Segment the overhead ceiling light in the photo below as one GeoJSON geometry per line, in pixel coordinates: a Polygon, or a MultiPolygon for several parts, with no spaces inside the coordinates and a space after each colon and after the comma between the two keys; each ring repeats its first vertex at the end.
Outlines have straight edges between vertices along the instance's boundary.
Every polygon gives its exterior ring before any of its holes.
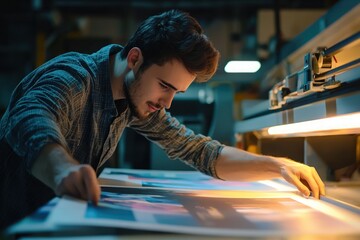
{"type": "Polygon", "coordinates": [[[309,121],[290,124],[275,126],[268,128],[268,135],[280,135],[293,134],[302,133],[317,132],[335,130],[356,129],[360,129],[360,112],[352,114],[327,118],[309,121]]]}
{"type": "Polygon", "coordinates": [[[259,61],[229,61],[224,68],[225,72],[230,73],[254,73],[258,71],[260,69],[261,65],[259,61]]]}

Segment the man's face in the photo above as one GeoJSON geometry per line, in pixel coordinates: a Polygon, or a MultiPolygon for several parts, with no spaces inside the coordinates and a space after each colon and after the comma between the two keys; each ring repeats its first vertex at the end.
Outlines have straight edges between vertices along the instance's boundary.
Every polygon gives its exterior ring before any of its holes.
{"type": "Polygon", "coordinates": [[[163,108],[169,109],[175,94],[186,91],[190,85],[194,80],[196,76],[188,72],[181,62],[175,60],[168,62],[162,66],[152,65],[141,74],[137,74],[132,71],[128,74],[125,80],[124,89],[131,110],[133,115],[140,119],[145,119],[150,114],[163,108]]]}

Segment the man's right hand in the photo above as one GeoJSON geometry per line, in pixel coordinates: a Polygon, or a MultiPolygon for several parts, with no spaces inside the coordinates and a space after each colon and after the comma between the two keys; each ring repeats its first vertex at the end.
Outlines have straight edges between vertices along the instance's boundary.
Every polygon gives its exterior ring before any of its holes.
{"type": "Polygon", "coordinates": [[[97,204],[99,200],[100,196],[100,187],[95,173],[93,169],[90,165],[84,164],[79,165],[75,165],[68,168],[55,179],[56,184],[55,193],[60,196],[65,195],[70,195],[74,197],[82,199],[97,204]]]}
{"type": "Polygon", "coordinates": [[[80,164],[70,156],[64,148],[57,144],[51,144],[44,147],[35,161],[32,167],[31,171],[33,175],[45,184],[53,189],[56,194],[60,196],[64,195],[68,195],[98,204],[100,197],[100,187],[95,172],[91,166],[87,164],[80,164]]]}

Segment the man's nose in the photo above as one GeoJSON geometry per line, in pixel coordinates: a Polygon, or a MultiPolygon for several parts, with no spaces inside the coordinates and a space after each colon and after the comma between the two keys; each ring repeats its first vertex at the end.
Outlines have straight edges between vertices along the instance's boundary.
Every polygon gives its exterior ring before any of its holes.
{"type": "Polygon", "coordinates": [[[170,91],[172,92],[168,93],[164,96],[163,97],[161,103],[163,107],[164,105],[165,109],[169,109],[170,108],[175,95],[175,92],[170,91]]]}

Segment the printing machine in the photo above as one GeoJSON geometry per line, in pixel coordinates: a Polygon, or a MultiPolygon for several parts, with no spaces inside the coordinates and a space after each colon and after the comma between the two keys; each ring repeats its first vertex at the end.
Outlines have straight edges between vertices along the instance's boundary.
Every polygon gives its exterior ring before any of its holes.
{"type": "Polygon", "coordinates": [[[258,103],[250,109],[242,108],[243,118],[235,123],[235,132],[242,141],[241,145],[248,150],[265,154],[285,156],[315,167],[327,186],[327,196],[356,206],[360,207],[360,115],[360,4],[355,1],[343,1],[333,8],[291,42],[284,46],[280,54],[283,59],[269,70],[261,83],[262,88],[268,90],[269,98],[258,103]],[[333,117],[354,117],[352,124],[345,119],[339,121],[335,126],[340,128],[319,130],[327,125],[323,123],[311,132],[304,132],[296,131],[306,123],[312,127],[319,122],[333,117]],[[280,127],[288,127],[287,133],[283,130],[274,135],[273,129],[280,127]]]}

